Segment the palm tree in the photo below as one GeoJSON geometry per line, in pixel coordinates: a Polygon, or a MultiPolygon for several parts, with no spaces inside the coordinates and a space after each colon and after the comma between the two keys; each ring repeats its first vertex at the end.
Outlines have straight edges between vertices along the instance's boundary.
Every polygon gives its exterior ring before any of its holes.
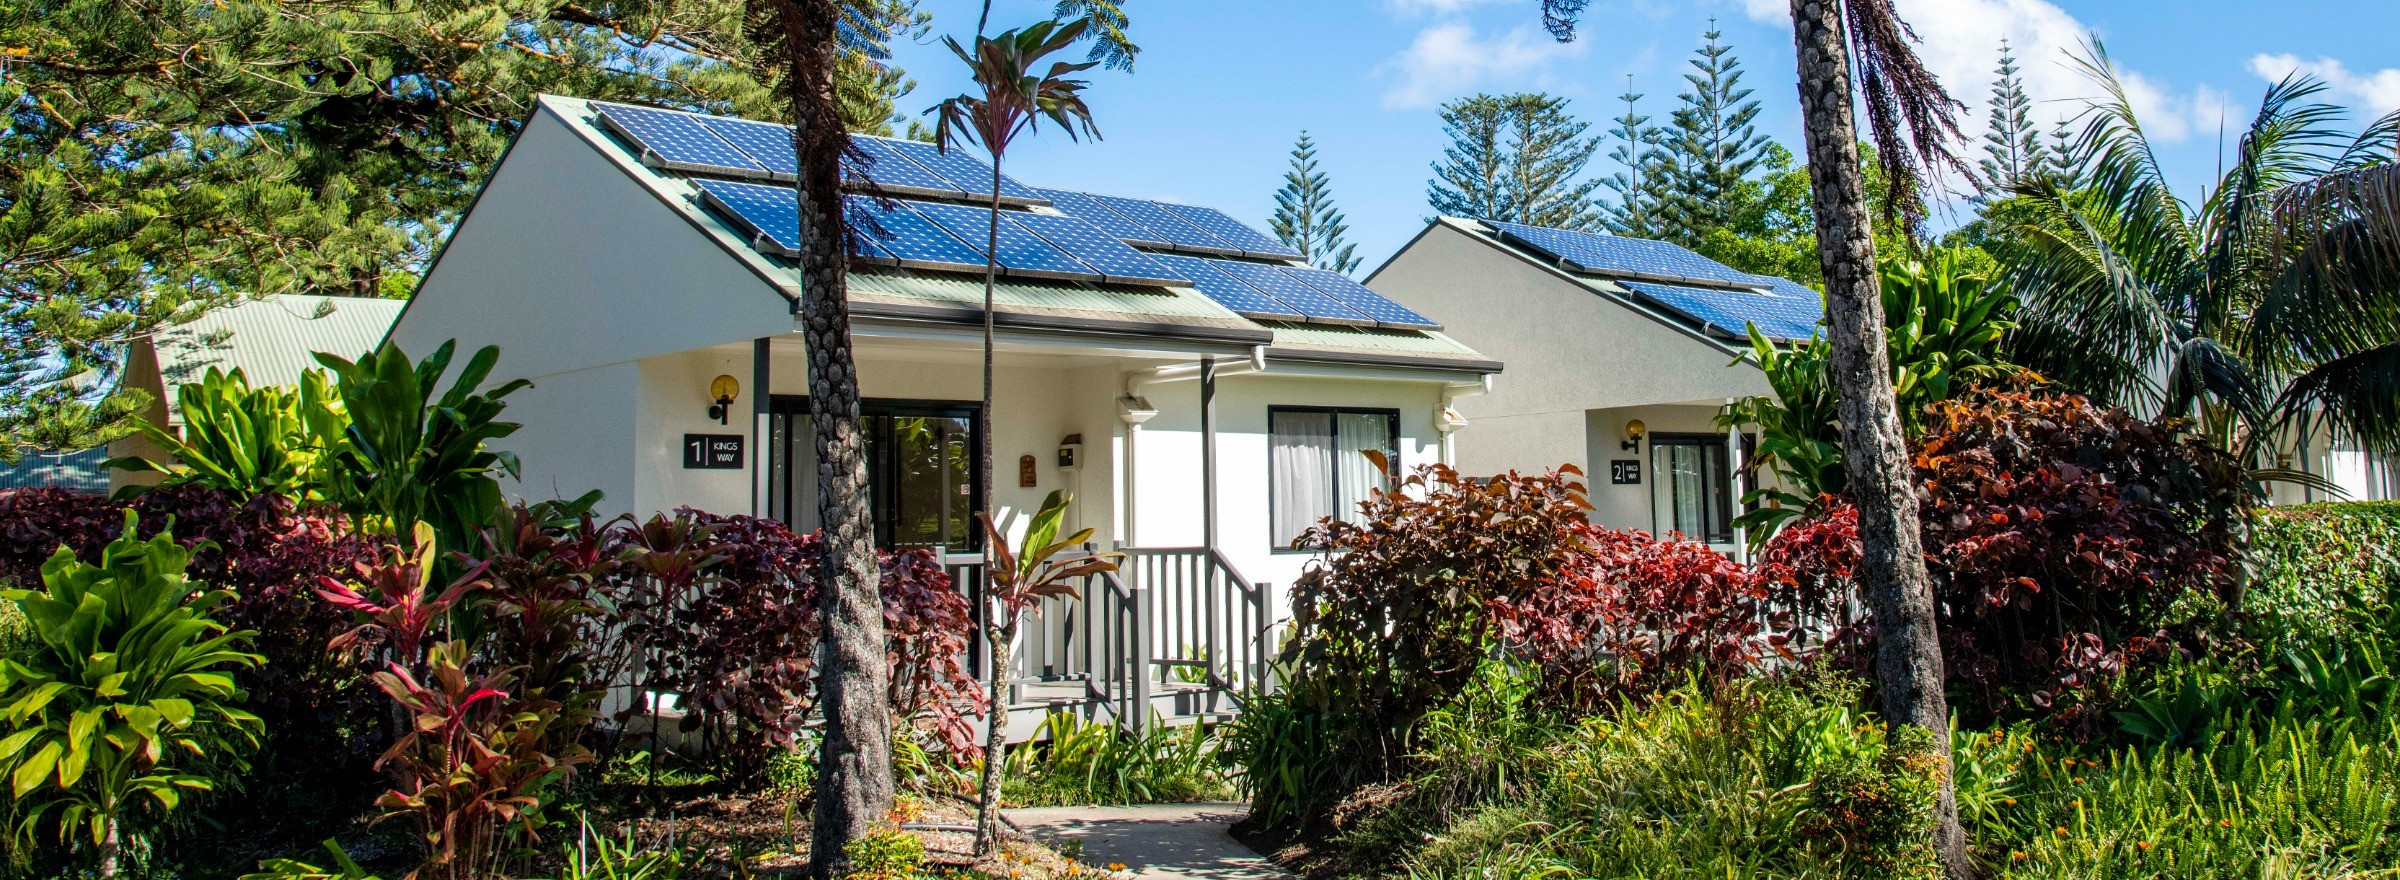
{"type": "Polygon", "coordinates": [[[2104,47],[2095,42],[2076,63],[2107,92],[2087,110],[2075,151],[2090,161],[2085,187],[2074,190],[2037,180],[2015,188],[2033,210],[1999,245],[2024,306],[2012,356],[2052,379],[2108,403],[2194,421],[2210,440],[2254,466],[2253,476],[2327,486],[2320,478],[2263,464],[2296,433],[2323,424],[2378,452],[2400,451],[2400,172],[2392,164],[2400,132],[2400,112],[2384,117],[2353,138],[2337,129],[2343,110],[2312,99],[2325,89],[2314,79],[2289,77],[2269,87],[2220,180],[2192,203],[2172,192],[2104,47]]]}
{"type": "Polygon", "coordinates": [[[895,795],[890,756],[891,733],[879,569],[868,506],[868,484],[846,289],[848,229],[840,169],[846,153],[863,162],[842,124],[834,74],[844,55],[879,59],[890,30],[872,0],[747,0],[745,30],[788,93],[795,122],[801,297],[815,451],[819,469],[818,509],[824,543],[821,618],[824,622],[817,687],[824,720],[813,814],[810,869],[813,877],[828,878],[848,873],[848,844],[873,832],[891,809],[895,795]]]}
{"type": "MultiPolygon", "coordinates": [[[[1890,183],[1882,209],[1915,230],[1924,208],[1918,192],[1924,169],[1967,171],[1951,150],[1960,139],[1956,120],[1963,109],[1913,53],[1914,34],[1886,0],[1791,0],[1798,65],[1799,94],[1806,137],[1820,260],[1824,270],[1830,359],[1849,487],[1859,510],[1860,580],[1878,629],[1877,681],[1886,724],[1922,729],[1912,737],[1948,761],[1948,719],[1936,618],[1922,551],[1913,484],[1890,374],[1880,283],[1854,112],[1862,93],[1878,159],[1890,183]]],[[[1946,873],[1955,879],[1974,873],[1956,814],[1955,789],[1945,771],[1935,812],[1934,841],[1946,873]]],[[[1577,19],[1590,0],[1543,0],[1545,23],[1560,40],[1571,39],[1577,19]]]]}
{"type": "MultiPolygon", "coordinates": [[[[989,37],[977,36],[972,53],[949,37],[944,41],[970,69],[977,90],[945,100],[935,107],[937,147],[945,152],[964,143],[980,144],[991,157],[992,172],[984,283],[982,408],[988,420],[993,409],[994,305],[1000,213],[1001,167],[1011,144],[1020,136],[1034,134],[1043,118],[1049,119],[1072,140],[1081,133],[1099,138],[1081,92],[1089,83],[1069,76],[1096,66],[1098,62],[1053,62],[1046,73],[1035,73],[1042,60],[1079,40],[1088,25],[1082,21],[1063,23],[1053,20],[989,37]]],[[[997,838],[997,798],[1007,716],[1000,689],[1008,644],[995,641],[988,646],[994,662],[987,664],[987,691],[991,694],[977,840],[978,853],[988,852],[997,838]]],[[[979,454],[983,474],[994,474],[991,431],[980,432],[979,454]]],[[[987,517],[995,512],[989,479],[981,488],[981,509],[987,517]]],[[[983,602],[992,602],[994,566],[984,566],[983,602]]],[[[987,543],[987,553],[999,553],[1003,548],[987,543]]],[[[1013,620],[1005,631],[1014,632],[1013,620]]]]}

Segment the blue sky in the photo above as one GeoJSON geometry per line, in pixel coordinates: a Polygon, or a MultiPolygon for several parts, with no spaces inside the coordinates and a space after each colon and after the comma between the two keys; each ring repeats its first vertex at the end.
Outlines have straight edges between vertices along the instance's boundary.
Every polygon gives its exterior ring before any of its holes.
{"type": "MultiPolygon", "coordinates": [[[[1539,0],[1125,0],[1141,55],[1133,73],[1093,70],[1090,96],[1104,140],[1077,144],[1048,129],[1017,147],[1007,171],[1031,183],[1209,204],[1263,227],[1297,132],[1310,130],[1367,269],[1375,266],[1422,228],[1429,166],[1444,145],[1435,105],[1475,91],[1543,90],[1566,96],[1597,133],[1620,111],[1628,73],[1648,114],[1663,118],[1684,86],[1680,76],[1712,15],[1742,61],[1767,134],[1797,148],[1792,53],[1785,0],[1593,0],[1576,43],[1557,45],[1539,26],[1539,0]]],[[[2383,0],[2236,2],[2225,0],[1897,0],[1903,15],[1919,29],[1927,62],[1973,110],[1969,134],[1978,133],[1999,37],[2010,36],[2043,119],[2071,114],[2094,89],[2064,64],[2064,52],[2096,33],[2125,72],[2166,165],[2191,196],[2214,175],[2222,130],[2238,133],[2271,79],[2297,67],[2331,80],[2329,99],[2352,108],[2357,121],[2400,108],[2400,4],[2383,0]]],[[[930,36],[924,44],[896,46],[894,59],[921,84],[901,105],[911,113],[965,87],[960,64],[930,36]]],[[[958,0],[924,0],[937,36],[971,33],[979,4],[958,0]]],[[[994,29],[1030,23],[1049,14],[1050,0],[998,0],[994,29]]]]}

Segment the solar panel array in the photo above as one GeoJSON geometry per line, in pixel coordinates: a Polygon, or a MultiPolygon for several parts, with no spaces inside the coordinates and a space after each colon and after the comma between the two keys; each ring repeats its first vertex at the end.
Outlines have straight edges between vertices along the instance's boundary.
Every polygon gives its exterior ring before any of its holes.
{"type": "MultiPolygon", "coordinates": [[[[602,123],[644,155],[645,161],[664,169],[737,178],[791,180],[797,173],[791,126],[604,102],[593,102],[602,123]]],[[[993,167],[958,150],[944,154],[929,143],[855,135],[852,140],[869,158],[865,163],[844,159],[844,177],[853,182],[870,182],[890,194],[956,198],[990,197],[993,167]]],[[[1047,204],[1028,186],[1002,175],[999,190],[1003,202],[1019,205],[1047,204]]]]}
{"type": "Polygon", "coordinates": [[[1193,280],[1199,292],[1243,317],[1297,321],[1305,320],[1307,316],[1215,267],[1217,261],[1188,256],[1160,254],[1152,257],[1193,280]]]}
{"type": "MultiPolygon", "coordinates": [[[[995,257],[1004,275],[1155,286],[1191,286],[1238,314],[1254,318],[1426,330],[1439,325],[1338,273],[1284,263],[1299,258],[1297,251],[1216,209],[1096,194],[1031,188],[1004,176],[997,183],[1004,203],[1053,206],[1055,214],[1010,209],[999,216],[995,257]]],[[[974,202],[992,197],[992,167],[956,150],[946,154],[923,142],[861,136],[853,139],[865,159],[844,158],[844,174],[850,181],[871,181],[883,194],[953,200],[946,202],[847,196],[853,255],[870,262],[941,271],[982,271],[993,226],[989,209],[974,202]]],[[[792,181],[797,173],[790,126],[595,101],[600,122],[655,167],[693,173],[700,202],[768,254],[796,256],[799,242],[797,195],[791,187],[754,181],[792,181]]]]}
{"type": "Polygon", "coordinates": [[[1738,271],[1668,242],[1490,221],[1484,223],[1518,241],[1589,272],[1630,276],[1670,282],[1696,282],[1701,286],[1762,287],[1756,277],[1738,271]]]}
{"type": "Polygon", "coordinates": [[[1380,326],[1426,329],[1439,329],[1439,324],[1391,300],[1338,272],[1312,267],[1284,267],[1283,271],[1372,319],[1380,326]]]}
{"type": "Polygon", "coordinates": [[[1782,278],[1744,273],[1667,242],[1482,220],[1499,235],[1563,262],[1571,270],[1605,276],[1625,286],[1639,299],[1729,335],[1744,336],[1753,324],[1770,339],[1803,340],[1815,333],[1824,316],[1823,300],[1816,291],[1782,278]]]}

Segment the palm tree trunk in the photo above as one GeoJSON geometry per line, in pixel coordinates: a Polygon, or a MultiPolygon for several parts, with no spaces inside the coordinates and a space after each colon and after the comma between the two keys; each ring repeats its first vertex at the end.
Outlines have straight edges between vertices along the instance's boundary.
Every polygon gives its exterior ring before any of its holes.
{"type": "MultiPolygon", "coordinates": [[[[1886,723],[1928,729],[1947,767],[1949,740],[1943,664],[1933,602],[1922,550],[1914,488],[1892,385],[1875,249],[1857,145],[1850,63],[1841,0],[1791,0],[1819,255],[1825,275],[1830,351],[1849,485],[1859,512],[1862,587],[1873,610],[1878,638],[1877,676],[1886,723]]],[[[1934,843],[1950,878],[1973,877],[1956,811],[1955,788],[1945,768],[1936,809],[1934,843]]]]}
{"type": "MultiPolygon", "coordinates": [[[[1000,206],[1001,156],[997,142],[986,140],[993,152],[983,316],[982,430],[977,435],[983,479],[978,487],[981,512],[998,527],[994,497],[993,412],[995,344],[994,340],[997,239],[1000,206]]],[[[1010,640],[1002,639],[988,645],[987,690],[992,702],[987,712],[985,763],[979,795],[975,850],[978,855],[990,854],[997,844],[1000,765],[1005,750],[1006,706],[1002,699],[1009,663],[1010,640]]],[[[988,613],[1005,613],[1011,609],[993,609],[991,556],[999,549],[986,545],[977,600],[988,613]]],[[[1001,626],[986,624],[986,635],[1003,630],[1001,626]]],[[[1014,621],[1010,620],[1004,630],[1013,635],[1014,621]]]]}
{"type": "Polygon", "coordinates": [[[868,485],[846,290],[846,228],[839,159],[849,143],[837,109],[834,86],[838,8],[834,0],[804,0],[795,4],[800,34],[790,46],[798,178],[801,298],[823,541],[819,693],[824,722],[811,841],[811,875],[827,879],[848,872],[848,843],[871,833],[885,820],[894,802],[887,664],[878,568],[867,501],[868,485]]]}
{"type": "Polygon", "coordinates": [[[978,856],[988,856],[997,849],[1000,819],[1000,797],[1004,779],[1007,727],[1009,718],[1006,691],[1013,663],[1009,648],[1013,643],[1017,622],[1013,614],[1005,625],[994,625],[985,627],[986,639],[993,645],[987,670],[986,694],[988,699],[987,726],[979,787],[977,820],[974,852],[978,856]]]}

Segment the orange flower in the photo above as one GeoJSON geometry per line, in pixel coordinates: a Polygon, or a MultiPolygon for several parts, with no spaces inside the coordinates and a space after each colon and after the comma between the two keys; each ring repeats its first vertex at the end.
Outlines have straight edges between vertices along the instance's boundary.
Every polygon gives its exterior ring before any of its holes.
{"type": "Polygon", "coordinates": [[[2063,827],[2054,827],[2054,832],[2057,836],[2064,837],[2069,836],[2069,830],[2063,827]]]}
{"type": "Polygon", "coordinates": [[[2153,845],[2150,841],[2140,841],[2136,844],[2139,849],[2146,851],[2152,849],[2153,845]]]}

